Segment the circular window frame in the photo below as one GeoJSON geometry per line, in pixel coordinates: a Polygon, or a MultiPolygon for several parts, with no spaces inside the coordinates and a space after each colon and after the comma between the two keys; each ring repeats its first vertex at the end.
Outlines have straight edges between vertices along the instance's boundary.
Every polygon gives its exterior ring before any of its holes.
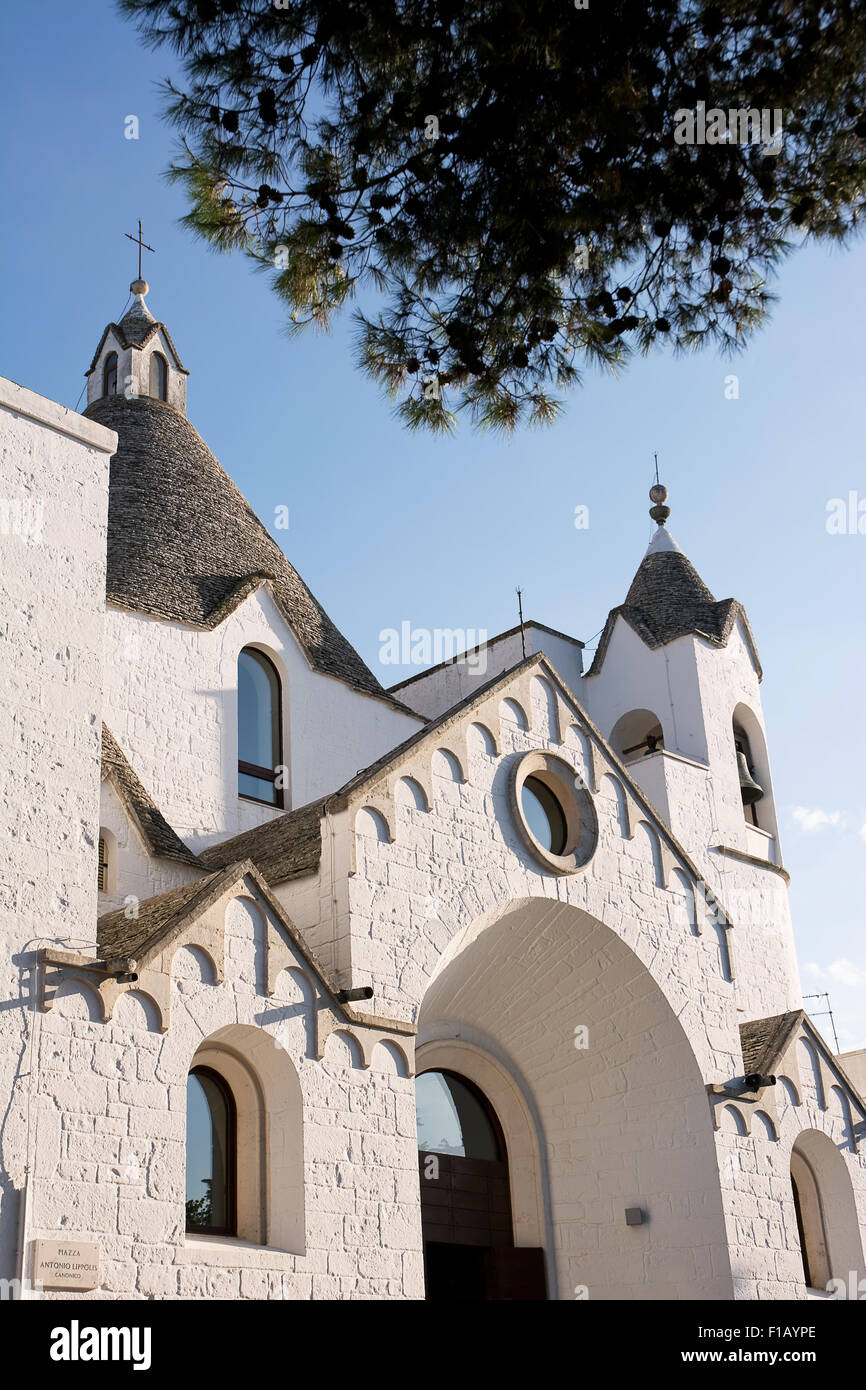
{"type": "Polygon", "coordinates": [[[573,767],[553,753],[535,751],[518,758],[512,766],[510,780],[510,799],[512,815],[521,837],[532,854],[544,867],[559,875],[573,874],[586,867],[593,858],[599,839],[598,821],[593,800],[588,790],[579,784],[579,775],[573,767]],[[524,784],[531,777],[545,785],[558,802],[566,823],[565,852],[560,855],[553,854],[545,848],[532,832],[523,809],[522,794],[524,784]]]}

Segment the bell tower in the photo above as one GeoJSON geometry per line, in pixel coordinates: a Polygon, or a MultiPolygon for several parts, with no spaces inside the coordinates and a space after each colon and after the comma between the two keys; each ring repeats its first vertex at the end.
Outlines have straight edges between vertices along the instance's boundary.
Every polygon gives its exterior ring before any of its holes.
{"type": "Polygon", "coordinates": [[[149,289],[148,282],[139,277],[130,284],[132,302],[118,323],[108,323],[87,372],[87,406],[108,396],[123,395],[128,399],[145,396],[162,401],[185,414],[187,370],[182,363],[165,324],[156,320],[145,302],[149,289]]]}
{"type": "MultiPolygon", "coordinates": [[[[717,601],[668,530],[667,488],[657,482],[650,491],[655,532],[622,604],[608,615],[592,665],[581,684],[587,709],[637,783],[736,919],[738,897],[743,912],[755,913],[786,939],[773,948],[774,959],[788,958],[782,997],[770,1002],[769,1012],[799,996],[787,906],[787,874],[783,868],[760,694],[762,671],[755,641],[743,605],[733,598],[717,601]]],[[[759,937],[751,933],[750,942],[760,956],[759,937]]]]}
{"type": "Polygon", "coordinates": [[[659,482],[650,489],[651,515],[657,528],[622,605],[610,612],[583,687],[588,708],[630,771],[687,848],[714,832],[735,848],[769,862],[779,863],[778,836],[760,698],[762,672],[754,638],[743,606],[735,598],[717,601],[668,530],[667,489],[659,482]]]}

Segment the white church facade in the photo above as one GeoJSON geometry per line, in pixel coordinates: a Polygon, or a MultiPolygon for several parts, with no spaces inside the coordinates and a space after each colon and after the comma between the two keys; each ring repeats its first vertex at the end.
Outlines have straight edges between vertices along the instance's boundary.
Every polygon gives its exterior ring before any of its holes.
{"type": "Polygon", "coordinates": [[[835,1056],[803,1009],[761,706],[758,648],[741,604],[714,598],[668,532],[665,489],[651,490],[656,534],[586,670],[580,641],[535,622],[386,690],[334,625],[186,418],[186,369],[136,281],[131,310],[104,331],[89,371],[84,415],[2,381],[3,741],[0,1069],[0,1279],[26,1296],[51,1299],[698,1300],[821,1298],[866,1278],[866,1052],[835,1056]],[[56,1273],[61,1249],[81,1251],[81,1274],[56,1273]]]}

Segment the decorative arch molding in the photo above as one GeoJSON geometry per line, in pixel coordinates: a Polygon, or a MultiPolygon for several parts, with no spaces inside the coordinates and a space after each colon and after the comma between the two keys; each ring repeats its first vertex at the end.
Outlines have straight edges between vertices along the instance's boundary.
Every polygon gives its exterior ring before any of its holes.
{"type": "Polygon", "coordinates": [[[395,837],[393,829],[394,813],[393,800],[379,796],[368,798],[355,814],[354,827],[355,836],[365,836],[381,843],[394,843],[395,837]],[[360,818],[367,816],[366,821],[360,818]]]}
{"type": "Polygon", "coordinates": [[[793,1080],[787,1076],[779,1075],[777,1078],[777,1085],[779,1088],[780,1094],[784,1096],[786,1103],[795,1107],[801,1105],[801,1097],[797,1086],[793,1080]]]}
{"type": "Polygon", "coordinates": [[[588,788],[597,794],[599,788],[599,776],[594,751],[594,743],[574,720],[572,712],[563,706],[560,712],[560,727],[565,729],[564,746],[578,753],[582,771],[581,775],[588,788]]]}
{"type": "Polygon", "coordinates": [[[432,802],[432,792],[429,785],[425,786],[417,775],[404,775],[396,779],[394,785],[394,799],[397,804],[407,804],[420,811],[429,812],[432,802]]]}
{"type": "Polygon", "coordinates": [[[750,1117],[739,1106],[729,1101],[716,1108],[715,1118],[716,1122],[716,1128],[723,1132],[732,1133],[742,1137],[748,1136],[750,1132],[750,1117]]]}
{"type": "Polygon", "coordinates": [[[529,716],[523,705],[516,698],[509,696],[500,701],[499,710],[500,737],[506,728],[513,728],[520,732],[528,732],[531,726],[529,716]]]}
{"type": "Polygon", "coordinates": [[[549,1300],[558,1298],[555,1250],[555,1238],[546,1143],[542,1122],[529,1087],[512,1060],[493,1039],[476,1029],[460,1024],[460,1038],[453,1037],[454,1025],[444,1021],[430,1025],[420,1033],[416,1053],[416,1073],[432,1070],[449,1070],[464,1076],[478,1087],[493,1107],[504,1134],[508,1154],[514,1239],[517,1246],[540,1247],[544,1248],[549,1300]]]}
{"type": "Polygon", "coordinates": [[[370,1049],[370,1065],[372,1069],[391,1073],[402,1079],[411,1079],[412,1072],[409,1060],[404,1049],[390,1038],[383,1038],[374,1042],[370,1049]]]}
{"type": "Polygon", "coordinates": [[[364,1070],[370,1066],[365,1056],[359,1037],[336,1021],[334,1026],[328,1029],[322,1045],[320,1061],[339,1064],[341,1053],[348,1058],[348,1069],[353,1070],[364,1070]]]}
{"type": "Polygon", "coordinates": [[[541,676],[536,675],[531,677],[529,687],[531,719],[533,730],[541,734],[549,741],[558,744],[562,743],[559,704],[556,693],[548,680],[541,676]]]}
{"type": "Polygon", "coordinates": [[[845,1091],[837,1084],[833,1083],[830,1087],[828,1097],[828,1111],[841,1120],[849,1148],[852,1153],[856,1152],[856,1140],[850,1103],[845,1091]]]}
{"type": "Polygon", "coordinates": [[[757,1109],[751,1112],[752,1127],[759,1137],[777,1141],[779,1136],[773,1119],[763,1109],[757,1109]]]}
{"type": "Polygon", "coordinates": [[[486,756],[495,757],[499,755],[500,749],[499,742],[489,725],[483,718],[478,718],[469,723],[466,730],[466,738],[467,758],[471,758],[474,743],[477,751],[482,751],[486,756]],[[482,747],[478,749],[479,742],[482,747]]]}
{"type": "MultiPolygon", "coordinates": [[[[107,1009],[105,996],[95,981],[83,974],[72,972],[65,972],[64,977],[50,993],[46,984],[43,1007],[44,1011],[49,1011],[57,1004],[62,1005],[64,1000],[82,1001],[87,1009],[88,1021],[105,1023],[109,1021],[110,1014],[107,1009]]],[[[58,1011],[62,1017],[73,1018],[73,1014],[68,1013],[61,1007],[58,1011]]]]}
{"type": "Polygon", "coordinates": [[[689,876],[681,869],[676,867],[671,870],[669,887],[676,896],[681,896],[683,900],[682,915],[682,924],[695,936],[700,936],[702,932],[702,924],[699,919],[696,908],[695,885],[689,876]]]}
{"type": "Polygon", "coordinates": [[[642,819],[636,822],[634,837],[636,841],[641,838],[638,832],[642,832],[644,840],[649,843],[651,862],[653,871],[655,886],[661,888],[666,888],[668,868],[664,859],[661,841],[655,829],[648,821],[642,819]]]}
{"type": "Polygon", "coordinates": [[[357,1049],[360,1060],[358,1065],[365,1070],[374,1067],[374,1051],[378,1045],[387,1042],[394,1055],[402,1056],[407,1077],[414,1076],[414,1037],[401,1036],[399,1042],[386,1029],[364,1026],[349,1027],[344,1019],[323,1008],[317,1008],[317,1035],[316,1058],[320,1061],[325,1057],[329,1038],[338,1033],[348,1037],[357,1049]]]}
{"type": "Polygon", "coordinates": [[[633,840],[635,832],[635,822],[632,805],[623,785],[617,777],[611,772],[604,772],[599,779],[598,791],[602,795],[609,786],[616,803],[616,814],[621,834],[626,840],[633,840]]]}
{"type": "Polygon", "coordinates": [[[160,1030],[161,1012],[158,1006],[149,993],[132,986],[119,994],[113,1006],[111,1021],[120,1028],[135,1031],[155,1032],[160,1030]]]}
{"type": "Polygon", "coordinates": [[[443,745],[435,749],[431,757],[431,775],[449,779],[458,784],[464,784],[466,780],[463,764],[460,757],[449,747],[443,745]],[[443,761],[447,770],[439,770],[443,761]]]}
{"type": "Polygon", "coordinates": [[[801,1035],[797,1040],[795,1049],[800,1071],[800,1091],[805,1101],[813,1100],[822,1111],[827,1110],[827,1090],[821,1060],[815,1047],[811,1040],[801,1035]],[[804,1073],[807,1080],[806,1087],[803,1083],[804,1073]],[[814,1096],[807,1094],[814,1088],[814,1096]]]}
{"type": "Polygon", "coordinates": [[[255,1244],[273,1246],[292,1254],[306,1254],[303,1128],[303,1098],[298,1074],[287,1054],[265,1030],[246,1024],[231,1024],[216,1031],[201,1042],[189,1059],[187,1070],[204,1065],[219,1073],[231,1090],[237,1113],[237,1236],[255,1244]]]}

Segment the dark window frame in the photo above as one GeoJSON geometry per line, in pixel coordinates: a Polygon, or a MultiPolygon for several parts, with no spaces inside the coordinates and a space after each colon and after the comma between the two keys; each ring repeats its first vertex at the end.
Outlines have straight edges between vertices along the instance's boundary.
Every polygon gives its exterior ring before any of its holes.
{"type": "Polygon", "coordinates": [[[119,365],[117,352],[113,351],[106,356],[103,367],[103,397],[118,394],[117,388],[118,372],[119,365]],[[108,387],[109,375],[113,370],[113,390],[109,391],[108,387]]]}
{"type": "Polygon", "coordinates": [[[568,822],[565,810],[556,794],[547,783],[535,774],[530,774],[525,778],[521,787],[521,797],[524,790],[528,790],[538,803],[547,821],[551,837],[550,847],[539,841],[548,854],[559,857],[565,853],[568,836],[568,822]]]}
{"type": "Polygon", "coordinates": [[[151,355],[149,367],[149,393],[151,398],[166,401],[168,393],[168,363],[162,352],[154,351],[151,355]],[[154,392],[154,371],[156,367],[157,386],[162,388],[154,392]]]}
{"type": "Polygon", "coordinates": [[[808,1289],[813,1287],[810,1267],[809,1252],[802,1212],[802,1200],[798,1185],[792,1172],[790,1178],[793,1195],[796,1222],[800,1244],[801,1254],[805,1283],[808,1289]]]}
{"type": "MultiPolygon", "coordinates": [[[[245,775],[269,782],[274,786],[275,797],[273,801],[244,792],[238,786],[238,798],[259,805],[263,805],[275,810],[285,810],[285,787],[277,787],[278,768],[284,768],[283,751],[283,698],[282,683],[279,672],[267,653],[254,646],[246,646],[238,654],[238,664],[243,653],[250,653],[270,668],[273,673],[276,683],[277,715],[277,763],[275,768],[267,768],[238,758],[238,777],[245,775]]],[[[238,726],[240,742],[240,720],[238,726]]]]}
{"type": "Polygon", "coordinates": [[[98,838],[98,891],[107,893],[109,884],[110,864],[108,841],[104,835],[100,834],[98,838]]]}
{"type": "MultiPolygon", "coordinates": [[[[446,1078],[453,1078],[475,1097],[490,1124],[499,1152],[497,1159],[485,1159],[469,1158],[468,1162],[509,1163],[508,1149],[503,1128],[493,1104],[481,1087],[464,1074],[452,1068],[434,1065],[423,1068],[416,1078],[429,1073],[436,1073],[446,1078]]],[[[442,1156],[439,1151],[418,1149],[418,1153],[433,1153],[442,1156]]],[[[455,1157],[455,1155],[445,1154],[444,1157],[455,1157]]]]}
{"type": "MultiPolygon", "coordinates": [[[[226,1105],[227,1152],[226,1157],[226,1206],[227,1224],[223,1226],[200,1226],[185,1220],[186,1233],[237,1237],[237,1108],[231,1088],[222,1074],[210,1066],[197,1065],[190,1068],[188,1076],[206,1076],[217,1084],[226,1105]]],[[[188,1137],[185,1132],[185,1144],[188,1137]]]]}

